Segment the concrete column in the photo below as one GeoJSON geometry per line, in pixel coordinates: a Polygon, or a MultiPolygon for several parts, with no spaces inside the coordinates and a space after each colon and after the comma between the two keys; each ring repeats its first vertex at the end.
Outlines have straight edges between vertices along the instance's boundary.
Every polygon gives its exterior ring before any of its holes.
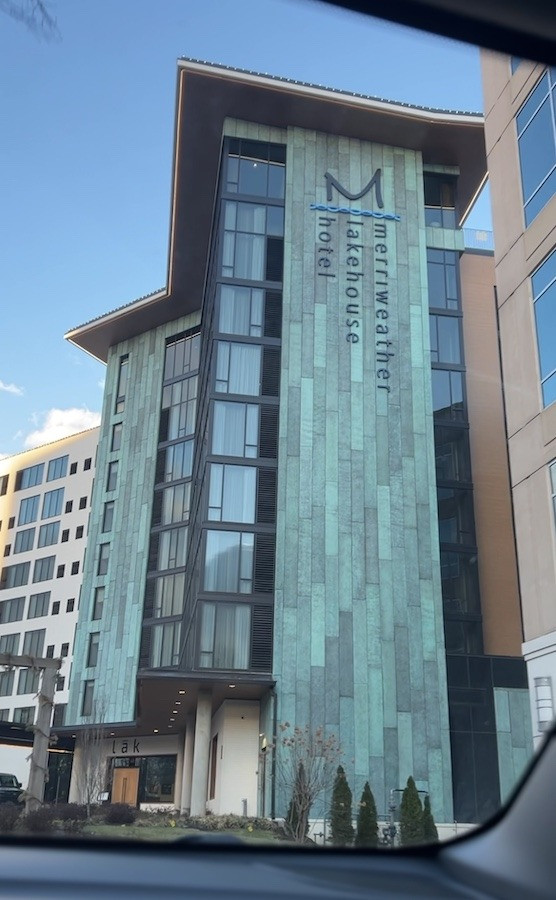
{"type": "Polygon", "coordinates": [[[184,745],[182,778],[180,808],[180,814],[188,814],[191,809],[192,777],[193,769],[193,754],[195,730],[195,716],[192,714],[186,717],[186,728],[184,745]]]}
{"type": "Polygon", "coordinates": [[[206,690],[199,690],[195,724],[191,793],[191,815],[205,815],[207,795],[211,723],[212,717],[212,699],[211,692],[206,690]]]}

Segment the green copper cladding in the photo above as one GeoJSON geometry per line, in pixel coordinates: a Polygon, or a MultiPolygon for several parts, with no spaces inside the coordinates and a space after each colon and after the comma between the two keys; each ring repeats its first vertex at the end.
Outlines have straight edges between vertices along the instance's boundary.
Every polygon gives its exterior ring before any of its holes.
{"type": "Polygon", "coordinates": [[[94,718],[109,722],[126,722],[135,720],[135,695],[148,555],[166,338],[198,325],[199,314],[195,313],[124,342],[111,349],[107,367],[106,382],[78,624],[76,632],[74,658],[86,663],[89,634],[98,630],[101,634],[97,664],[93,669],[74,670],[66,718],[67,724],[80,724],[86,721],[81,715],[84,680],[94,680],[94,718]],[[123,414],[114,413],[120,358],[129,354],[129,372],[123,414]],[[91,622],[95,588],[105,584],[105,601],[101,620],[91,622]],[[106,500],[116,500],[113,525],[110,533],[102,533],[103,508],[106,500]],[[107,575],[97,576],[99,545],[109,542],[110,552],[107,575]],[[118,460],[118,478],[115,491],[106,493],[108,463],[118,460]],[[120,420],[123,424],[121,446],[118,451],[111,451],[112,425],[120,420]]]}
{"type": "Polygon", "coordinates": [[[277,683],[278,721],[324,728],[339,737],[343,750],[342,763],[356,797],[369,779],[381,813],[385,813],[390,789],[404,786],[410,774],[431,795],[438,820],[449,821],[452,814],[450,748],[439,561],[430,376],[426,258],[421,154],[295,128],[288,131],[275,613],[274,673],[277,683]],[[380,217],[343,212],[341,208],[378,213],[380,217]],[[377,183],[355,200],[379,169],[377,183]]]}

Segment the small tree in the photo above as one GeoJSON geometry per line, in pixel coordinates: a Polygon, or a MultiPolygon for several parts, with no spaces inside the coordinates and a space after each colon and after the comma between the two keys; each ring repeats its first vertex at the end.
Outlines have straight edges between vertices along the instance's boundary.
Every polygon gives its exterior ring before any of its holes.
{"type": "Polygon", "coordinates": [[[309,826],[309,815],[315,802],[332,783],[334,767],[340,758],[341,750],[335,735],[325,737],[323,728],[318,728],[313,731],[307,726],[303,728],[296,726],[292,729],[288,722],[280,725],[281,734],[275,746],[277,779],[286,795],[291,798],[286,819],[286,826],[296,842],[303,843],[307,837],[309,826]]]}
{"type": "Polygon", "coordinates": [[[297,842],[302,843],[306,840],[309,826],[306,799],[307,788],[306,785],[306,777],[304,765],[301,761],[298,767],[298,771],[286,817],[286,828],[290,836],[297,842]]]}
{"type": "Polygon", "coordinates": [[[360,847],[378,847],[378,824],[376,804],[369,783],[366,781],[361,798],[357,818],[357,825],[355,841],[355,846],[360,847]]]}
{"type": "Polygon", "coordinates": [[[106,777],[106,762],[104,748],[104,743],[106,735],[104,708],[104,704],[96,704],[90,722],[79,734],[79,765],[77,771],[77,784],[80,796],[80,802],[86,805],[88,819],[91,814],[91,807],[99,803],[99,794],[104,790],[106,777]]]}
{"type": "Polygon", "coordinates": [[[354,835],[352,820],[352,794],[342,765],[338,766],[333,788],[330,813],[332,841],[336,846],[345,846],[352,843],[354,835]]]}
{"type": "Polygon", "coordinates": [[[439,841],[438,833],[431,810],[429,794],[427,794],[424,799],[423,820],[423,825],[424,841],[427,843],[434,843],[439,841]]]}
{"type": "Polygon", "coordinates": [[[407,785],[403,792],[400,810],[400,827],[401,843],[405,846],[417,844],[422,844],[424,840],[423,809],[415,783],[414,779],[410,776],[407,781],[407,785]]]}

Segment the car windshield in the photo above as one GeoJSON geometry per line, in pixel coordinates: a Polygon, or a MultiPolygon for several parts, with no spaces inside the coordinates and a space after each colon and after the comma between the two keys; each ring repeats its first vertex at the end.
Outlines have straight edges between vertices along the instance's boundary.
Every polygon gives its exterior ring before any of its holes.
{"type": "Polygon", "coordinates": [[[0,447],[0,764],[0,788],[23,786],[17,797],[0,797],[0,832],[168,839],[209,831],[274,842],[380,848],[447,840],[489,820],[507,799],[553,719],[556,670],[554,594],[556,563],[556,198],[556,70],[316,3],[287,0],[59,3],[0,5],[6,143],[3,159],[4,283],[0,447]]]}

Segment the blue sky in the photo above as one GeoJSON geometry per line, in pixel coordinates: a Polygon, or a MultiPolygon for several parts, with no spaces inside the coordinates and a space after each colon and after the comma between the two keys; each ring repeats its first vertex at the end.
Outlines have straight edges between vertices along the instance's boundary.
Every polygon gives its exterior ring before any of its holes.
{"type": "MultiPolygon", "coordinates": [[[[479,54],[475,48],[332,9],[310,0],[60,0],[54,6],[61,39],[46,43],[3,15],[0,20],[0,114],[2,120],[0,218],[2,257],[2,326],[0,330],[0,455],[10,454],[95,424],[101,408],[104,367],[64,341],[63,334],[72,327],[165,285],[177,57],[187,56],[427,106],[476,111],[482,109],[479,54]]],[[[489,202],[481,203],[469,224],[490,229],[489,202]]]]}

